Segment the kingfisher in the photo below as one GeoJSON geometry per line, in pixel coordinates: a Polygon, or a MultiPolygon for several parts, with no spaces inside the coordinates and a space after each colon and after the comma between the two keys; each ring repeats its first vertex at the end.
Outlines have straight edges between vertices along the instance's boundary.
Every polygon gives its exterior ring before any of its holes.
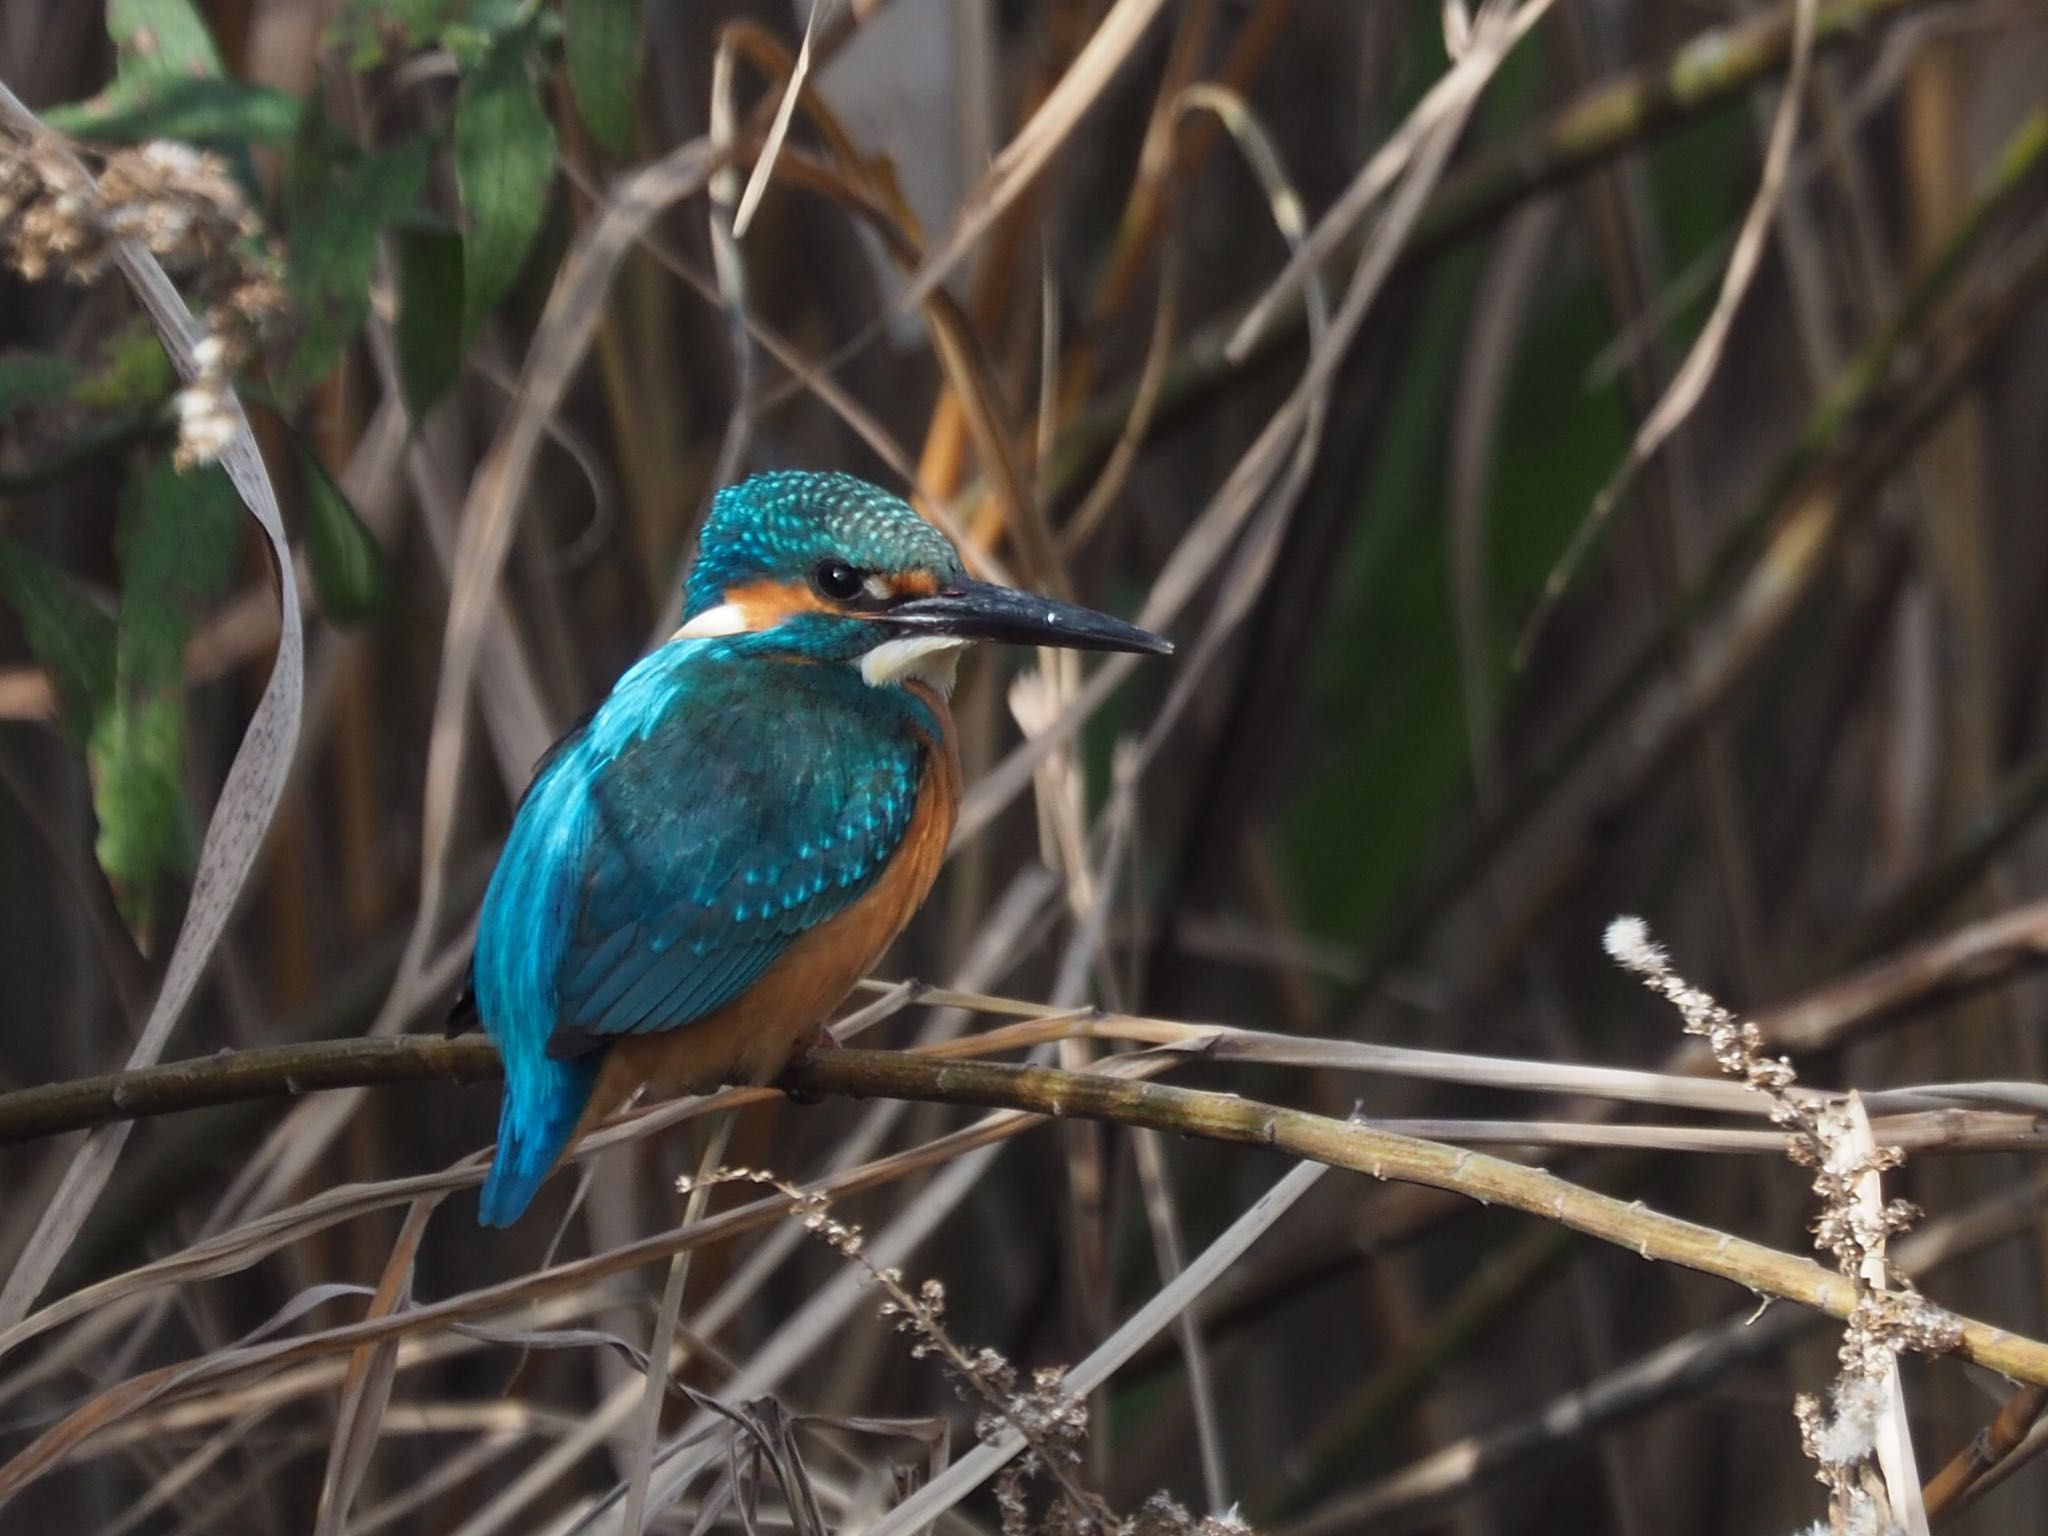
{"type": "Polygon", "coordinates": [[[1171,643],[1146,630],[1084,607],[969,578],[955,546],[903,500],[848,474],[776,471],[725,489],[714,498],[686,584],[681,628],[622,675],[602,704],[544,756],[519,806],[481,908],[468,989],[450,1031],[480,1022],[502,1057],[505,1078],[495,1156],[481,1194],[480,1222],[501,1227],[516,1221],[569,1146],[643,1086],[664,1094],[767,1082],[824,1035],[824,1022],[893,941],[930,893],[954,827],[963,778],[948,701],[960,649],[974,640],[1168,655],[1171,643]]]}

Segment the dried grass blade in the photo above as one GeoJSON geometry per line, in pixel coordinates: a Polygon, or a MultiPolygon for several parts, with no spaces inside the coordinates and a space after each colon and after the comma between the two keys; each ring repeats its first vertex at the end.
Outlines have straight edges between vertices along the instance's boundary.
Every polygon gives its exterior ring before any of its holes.
{"type": "MultiPolygon", "coordinates": [[[[1207,1504],[1212,1511],[1231,1507],[1223,1421],[1217,1409],[1218,1398],[1213,1367],[1196,1308],[1182,1308],[1173,1324],[1187,1376],[1189,1399],[1207,1504]]],[[[1131,1140],[1162,1282],[1170,1283],[1185,1267],[1185,1249],[1174,1192],[1161,1138],[1154,1132],[1137,1132],[1131,1140]]]]}
{"type": "MultiPolygon", "coordinates": [[[[740,1371],[722,1388],[725,1397],[742,1398],[771,1391],[793,1370],[839,1332],[854,1309],[871,1296],[867,1274],[850,1266],[836,1275],[750,1356],[740,1371]]],[[[865,1246],[870,1255],[881,1265],[901,1264],[982,1181],[1001,1144],[978,1147],[955,1159],[865,1246]]],[[[660,1468],[651,1498],[659,1506],[672,1501],[705,1467],[709,1453],[702,1450],[691,1456],[674,1456],[660,1468]]],[[[681,1440],[686,1445],[699,1425],[686,1426],[681,1440]]]]}
{"type": "Polygon", "coordinates": [[[1767,144],[1758,186],[1740,228],[1713,308],[1668,388],[1639,428],[1621,464],[1599,492],[1591,509],[1547,578],[1543,593],[1517,642],[1515,667],[1524,665],[1590,545],[1641,468],[1695,409],[1719,364],[1736,314],[1756,273],[1787,182],[1813,51],[1818,0],[1794,0],[1792,41],[1786,81],[1767,144]]]}
{"type": "Polygon", "coordinates": [[[1164,4],[1162,0],[1117,0],[1032,117],[1002,151],[967,199],[943,243],[920,263],[898,301],[904,311],[920,305],[960,262],[1039,172],[1123,65],[1164,4]]]}
{"type": "Polygon", "coordinates": [[[815,31],[819,14],[825,7],[826,0],[812,0],[799,50],[770,128],[745,187],[732,221],[731,235],[734,240],[743,239],[770,179],[800,96],[810,72],[815,31]]]}
{"type": "Polygon", "coordinates": [[[1454,67],[1437,80],[1396,132],[1370,158],[1270,286],[1238,323],[1225,348],[1234,359],[1247,355],[1274,320],[1279,309],[1308,285],[1310,275],[1328,259],[1414,159],[1428,134],[1444,121],[1464,118],[1506,54],[1548,10],[1547,3],[1526,4],[1510,18],[1503,33],[1498,12],[1482,12],[1477,31],[1454,67]]]}
{"type": "MultiPolygon", "coordinates": [[[[1320,1164],[1298,1163],[1173,1279],[1153,1296],[1092,1353],[1066,1374],[1066,1389],[1083,1395],[1104,1384],[1139,1347],[1168,1325],[1319,1181],[1326,1168],[1320,1164]]],[[[867,1531],[866,1536],[905,1536],[943,1515],[1023,1449],[1024,1439],[1010,1428],[962,1456],[934,1480],[902,1502],[867,1531]]]]}
{"type": "MultiPolygon", "coordinates": [[[[750,313],[741,317],[749,338],[788,374],[791,391],[813,394],[826,409],[841,420],[900,480],[914,488],[927,505],[935,501],[928,489],[919,485],[916,465],[903,445],[872,412],[832,377],[830,373],[804,356],[788,338],[750,313]]],[[[723,302],[717,282],[689,263],[652,227],[642,234],[640,245],[658,264],[709,303],[723,302]]],[[[594,199],[598,194],[594,182],[569,165],[564,171],[572,183],[594,199]]],[[[781,397],[780,389],[770,392],[771,403],[781,397]]],[[[4,695],[0,695],[0,713],[4,713],[4,695]]]]}
{"type": "MultiPolygon", "coordinates": [[[[159,993],[126,1064],[131,1068],[152,1065],[160,1056],[229,919],[284,787],[299,733],[304,691],[303,623],[291,555],[274,489],[239,399],[231,388],[220,394],[233,431],[220,456],[224,469],[264,534],[277,570],[281,616],[276,657],[203,837],[188,904],[159,993]]],[[[120,1123],[89,1133],[0,1290],[0,1329],[22,1320],[74,1240],[109,1177],[132,1126],[120,1123]]],[[[118,267],[147,313],[180,377],[189,382],[201,377],[195,350],[206,334],[154,256],[138,242],[124,239],[116,246],[118,267]]],[[[0,84],[0,125],[23,138],[53,141],[55,136],[4,84],[0,84]]]]}
{"type": "MultiPolygon", "coordinates": [[[[1139,612],[1138,622],[1156,630],[1166,629],[1262,510],[1257,544],[1241,563],[1254,589],[1271,570],[1287,515],[1305,480],[1323,400],[1338,367],[1388,274],[1484,83],[1499,69],[1513,40],[1548,12],[1554,0],[1531,0],[1505,21],[1488,11],[1473,50],[1457,68],[1472,71],[1467,90],[1417,132],[1413,157],[1402,155],[1409,174],[1357,263],[1324,345],[1313,348],[1301,379],[1168,558],[1139,612]]],[[[1036,764],[1066,741],[1135,667],[1135,657],[1112,656],[1094,672],[1053,724],[1014,750],[979,781],[963,800],[954,838],[956,846],[980,834],[1028,782],[1036,764]]],[[[1161,717],[1169,717],[1186,704],[1205,671],[1198,663],[1226,638],[1250,600],[1234,587],[1207,626],[1196,650],[1181,666],[1161,717]]],[[[1147,752],[1162,739],[1155,726],[1147,752]]]]}
{"type": "Polygon", "coordinates": [[[443,1493],[466,1481],[525,1440],[519,1432],[500,1431],[487,1434],[443,1460],[418,1482],[368,1510],[347,1528],[345,1536],[366,1536],[409,1515],[443,1493]]]}
{"type": "MultiPolygon", "coordinates": [[[[645,1383],[634,1430],[631,1476],[623,1525],[629,1536],[638,1536],[647,1521],[649,1484],[660,1423],[660,1412],[675,1365],[681,1306],[689,1275],[691,1250],[684,1249],[671,1259],[645,1367],[645,1383]]],[[[685,1208],[684,1225],[700,1221],[709,1202],[713,1175],[723,1158],[734,1116],[728,1111],[711,1122],[685,1208]]]]}
{"type": "MultiPolygon", "coordinates": [[[[686,143],[620,182],[562,263],[535,333],[509,418],[503,423],[469,490],[453,567],[442,663],[432,711],[422,811],[421,877],[418,908],[391,992],[370,1033],[391,1034],[435,991],[431,950],[440,923],[462,755],[466,744],[471,698],[500,574],[509,553],[519,502],[540,446],[585,355],[617,267],[663,210],[702,189],[718,160],[708,139],[686,143]]],[[[304,1162],[319,1154],[343,1125],[355,1099],[345,1094],[328,1103],[305,1106],[307,1120],[288,1121],[282,1146],[272,1138],[280,1161],[304,1162]]],[[[228,1208],[268,1202],[284,1187],[268,1159],[261,1158],[225,1201],[228,1208]]]]}
{"type": "Polygon", "coordinates": [[[240,1361],[262,1360],[292,1348],[292,1342],[263,1344],[265,1339],[317,1307],[341,1296],[359,1294],[360,1287],[324,1284],[304,1290],[231,1348],[148,1371],[101,1392],[65,1417],[0,1466],[0,1506],[57,1465],[88,1439],[180,1386],[218,1374],[222,1357],[233,1356],[240,1361]]]}
{"type": "Polygon", "coordinates": [[[555,414],[583,359],[601,313],[614,271],[661,211],[700,190],[717,164],[710,143],[699,138],[681,146],[618,184],[601,212],[564,259],[534,336],[510,417],[501,428],[470,487],[451,584],[442,666],[434,700],[424,798],[420,906],[385,1016],[405,1008],[439,923],[470,693],[488,614],[510,546],[520,499],[549,419],[555,414]]]}
{"type": "Polygon", "coordinates": [[[165,1505],[181,1498],[206,1471],[216,1465],[223,1456],[239,1444],[263,1417],[263,1410],[253,1408],[213,1435],[174,1466],[156,1477],[147,1491],[119,1517],[99,1529],[98,1536],[128,1536],[165,1505]]]}
{"type": "MultiPolygon", "coordinates": [[[[337,1421],[316,1517],[315,1536],[339,1536],[375,1447],[394,1379],[399,1342],[395,1337],[357,1350],[351,1357],[343,1382],[337,1421]]],[[[366,1315],[376,1317],[393,1315],[408,1306],[419,1244],[440,1196],[416,1200],[402,1226],[366,1315]]]]}
{"type": "MultiPolygon", "coordinates": [[[[1274,1536],[1333,1536],[1362,1529],[1413,1529],[1419,1513],[1571,1440],[1641,1412],[1681,1391],[1704,1389],[1734,1365],[1780,1347],[1796,1333],[1819,1326],[1820,1318],[1790,1307],[1772,1306],[1759,1313],[1752,1307],[1675,1338],[1506,1423],[1446,1445],[1278,1530],[1274,1536]]],[[[1905,1238],[1895,1250],[1902,1270],[1917,1277],[2009,1237],[2028,1226],[2048,1183],[2039,1177],[2008,1188],[1968,1211],[1938,1219],[1905,1238]]]]}
{"type": "MultiPolygon", "coordinates": [[[[1171,334],[1178,310],[1184,256],[1180,238],[1170,227],[1164,230],[1153,328],[1128,416],[1101,471],[1061,534],[1062,547],[1070,550],[1084,543],[1096,530],[1125,483],[1150,425],[1172,359],[1171,334]]],[[[1266,196],[1271,218],[1291,249],[1298,249],[1306,236],[1305,206],[1287,173],[1277,146],[1241,94],[1213,82],[1191,84],[1171,104],[1165,120],[1176,127],[1183,118],[1206,109],[1230,134],[1266,196]]],[[[1320,274],[1311,273],[1308,302],[1312,336],[1326,310],[1320,274]]],[[[1175,138],[1174,158],[1179,159],[1179,138],[1175,138]]]]}
{"type": "MultiPolygon", "coordinates": [[[[266,1210],[284,1197],[314,1165],[360,1103],[364,1089],[320,1096],[294,1108],[271,1132],[207,1217],[206,1230],[215,1230],[226,1221],[252,1209],[266,1210]]],[[[431,1002],[448,997],[471,950],[471,932],[468,928],[426,961],[412,983],[400,992],[398,982],[370,1031],[371,1036],[387,1036],[401,1031],[431,1002]]]]}
{"type": "Polygon", "coordinates": [[[1458,669],[1466,735],[1476,788],[1484,804],[1498,805],[1506,772],[1496,753],[1495,635],[1490,607],[1493,543],[1487,514],[1494,503],[1495,446],[1506,414],[1509,390],[1527,329],[1537,315],[1542,265],[1564,220],[1560,200],[1530,202],[1509,220],[1488,260],[1475,294],[1450,433],[1447,522],[1458,669]]]}

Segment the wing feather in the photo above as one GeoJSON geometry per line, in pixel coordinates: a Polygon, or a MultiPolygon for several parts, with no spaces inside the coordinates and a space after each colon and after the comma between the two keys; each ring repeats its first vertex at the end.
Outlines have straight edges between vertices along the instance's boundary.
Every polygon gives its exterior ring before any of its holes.
{"type": "Polygon", "coordinates": [[[660,699],[640,702],[622,688],[592,722],[587,748],[601,762],[589,781],[590,834],[583,847],[577,907],[559,965],[557,1025],[548,1054],[578,1056],[615,1036],[671,1029],[708,1015],[757,982],[796,937],[852,906],[885,871],[910,825],[924,772],[924,744],[911,716],[845,668],[776,661],[694,660],[686,653],[671,671],[660,699]]]}

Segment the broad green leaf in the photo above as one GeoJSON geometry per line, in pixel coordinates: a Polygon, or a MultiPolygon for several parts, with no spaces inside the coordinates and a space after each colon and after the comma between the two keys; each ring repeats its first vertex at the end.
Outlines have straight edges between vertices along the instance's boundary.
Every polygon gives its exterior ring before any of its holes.
{"type": "Polygon", "coordinates": [[[454,130],[456,176],[469,227],[465,236],[463,337],[473,338],[484,319],[511,288],[541,226],[554,171],[555,132],[541,105],[528,66],[525,33],[510,33],[494,41],[479,63],[465,73],[459,90],[454,130]]]}
{"type": "Polygon", "coordinates": [[[564,13],[566,66],[577,108],[592,137],[609,152],[622,157],[631,151],[642,54],[642,0],[567,0],[564,13]]]}
{"type": "Polygon", "coordinates": [[[110,704],[114,689],[116,628],[113,616],[84,593],[64,570],[0,533],[0,599],[15,611],[36,661],[49,673],[58,699],[61,725],[73,744],[83,749],[95,722],[110,704]]]}
{"type": "Polygon", "coordinates": [[[224,472],[216,465],[180,474],[166,460],[146,479],[125,509],[119,550],[123,580],[118,657],[120,686],[145,688],[182,683],[182,654],[196,606],[221,591],[232,569],[239,502],[224,472]]]}
{"type": "Polygon", "coordinates": [[[52,125],[74,137],[108,143],[130,144],[155,139],[169,139],[209,146],[240,146],[252,143],[281,144],[289,142],[301,121],[302,102],[290,93],[253,83],[215,78],[197,78],[139,70],[122,73],[106,90],[85,102],[52,108],[45,116],[52,125]]]}
{"type": "Polygon", "coordinates": [[[26,406],[65,398],[77,387],[80,371],[75,363],[60,355],[25,351],[0,352],[0,420],[26,406]]]}
{"type": "Polygon", "coordinates": [[[107,29],[119,52],[121,73],[157,74],[184,77],[220,77],[224,72],[222,61],[212,37],[191,0],[107,0],[107,29]]]}
{"type": "Polygon", "coordinates": [[[354,625],[368,620],[381,609],[387,583],[383,549],[314,451],[294,436],[307,512],[306,538],[311,574],[323,610],[336,625],[354,625]]]}
{"type": "Polygon", "coordinates": [[[398,234],[398,254],[396,343],[398,369],[407,408],[417,422],[454,382],[459,370],[463,342],[464,246],[461,237],[451,230],[410,230],[398,234]]]}
{"type": "Polygon", "coordinates": [[[183,780],[184,695],[183,652],[198,605],[222,589],[233,566],[239,501],[224,472],[215,466],[181,475],[165,461],[138,489],[124,510],[119,553],[124,587],[114,647],[114,676],[108,704],[92,725],[88,750],[99,830],[96,853],[127,918],[147,922],[156,883],[167,871],[188,866],[195,848],[183,780]]]}
{"type": "Polygon", "coordinates": [[[145,924],[152,914],[155,882],[165,873],[190,866],[194,851],[191,818],[183,788],[183,699],[177,692],[159,689],[107,711],[95,725],[89,745],[94,806],[98,829],[94,853],[130,923],[145,924]]]}
{"type": "Polygon", "coordinates": [[[286,280],[304,317],[304,330],[285,374],[284,387],[288,395],[330,371],[359,329],[366,313],[380,232],[412,213],[419,201],[429,169],[430,146],[422,139],[369,153],[311,114],[296,143],[287,193],[291,224],[286,280]]]}

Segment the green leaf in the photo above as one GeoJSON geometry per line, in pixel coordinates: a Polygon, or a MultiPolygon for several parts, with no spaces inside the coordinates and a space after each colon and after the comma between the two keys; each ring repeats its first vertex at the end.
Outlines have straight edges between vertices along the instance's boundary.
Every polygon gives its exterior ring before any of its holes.
{"type": "Polygon", "coordinates": [[[501,36],[463,77],[459,92],[453,136],[457,182],[469,226],[465,240],[463,337],[472,339],[486,316],[510,290],[543,222],[554,170],[555,132],[539,101],[529,70],[524,32],[501,36]]]}
{"type": "Polygon", "coordinates": [[[334,623],[345,626],[366,622],[382,608],[386,585],[386,569],[382,547],[314,452],[294,436],[307,506],[307,546],[312,579],[323,610],[334,623]]]}
{"type": "Polygon", "coordinates": [[[567,72],[579,113],[593,138],[612,154],[623,156],[631,151],[635,121],[635,111],[642,60],[642,0],[566,0],[564,19],[567,72]]]}
{"type": "Polygon", "coordinates": [[[107,29],[119,52],[120,72],[185,77],[220,77],[224,72],[221,58],[207,27],[190,0],[107,0],[107,29]]]}
{"type": "Polygon", "coordinates": [[[463,0],[353,0],[329,28],[328,41],[348,52],[351,69],[361,72],[435,40],[463,7],[463,0]]]}
{"type": "Polygon", "coordinates": [[[24,351],[0,352],[0,420],[27,406],[65,398],[77,386],[80,370],[76,364],[59,355],[24,351]]]}
{"type": "Polygon", "coordinates": [[[224,586],[233,566],[239,501],[224,472],[215,466],[181,475],[166,461],[140,485],[124,510],[120,546],[124,588],[114,647],[113,679],[107,706],[93,723],[87,747],[99,832],[95,852],[130,922],[147,922],[157,881],[168,871],[188,867],[195,848],[183,780],[184,699],[183,652],[198,606],[224,586]]]}
{"type": "Polygon", "coordinates": [[[133,144],[153,139],[170,139],[206,146],[288,143],[298,128],[303,103],[288,92],[246,82],[214,78],[196,78],[141,70],[124,72],[104,91],[85,102],[52,108],[45,116],[53,126],[78,138],[107,143],[133,144]]]}
{"type": "Polygon", "coordinates": [[[147,923],[152,913],[155,883],[165,872],[191,866],[194,850],[190,813],[185,799],[182,769],[184,726],[182,697],[162,690],[107,712],[96,724],[89,744],[95,812],[99,827],[94,853],[113,887],[122,914],[133,924],[147,923]]]}
{"type": "Polygon", "coordinates": [[[464,245],[461,237],[451,230],[412,230],[398,235],[398,307],[395,336],[398,368],[407,408],[417,422],[457,378],[463,346],[464,245]]]}
{"type": "Polygon", "coordinates": [[[111,703],[114,687],[116,626],[112,615],[86,595],[65,571],[0,533],[0,596],[18,616],[32,654],[52,679],[60,708],[60,722],[74,745],[84,748],[95,722],[111,703]]]}
{"type": "Polygon", "coordinates": [[[165,872],[188,865],[193,853],[192,821],[183,788],[184,685],[183,652],[198,605],[221,590],[233,568],[239,501],[218,466],[180,476],[166,462],[134,492],[123,512],[120,549],[124,589],[118,619],[93,602],[62,569],[0,535],[0,596],[15,608],[34,654],[53,678],[66,735],[87,754],[99,830],[95,851],[129,920],[146,922],[156,882],[165,872]]]}
{"type": "MultiPolygon", "coordinates": [[[[440,34],[440,44],[455,60],[461,73],[466,74],[483,61],[495,44],[515,31],[522,30],[531,9],[531,0],[461,0],[440,34]]],[[[534,18],[534,32],[538,35],[540,22],[549,13],[534,18]]]]}
{"type": "Polygon", "coordinates": [[[128,410],[155,405],[167,399],[176,387],[177,379],[153,327],[143,317],[136,317],[101,345],[102,359],[75,388],[72,396],[80,403],[101,410],[128,410]]]}
{"type": "Polygon", "coordinates": [[[380,232],[413,213],[426,184],[431,147],[421,139],[369,153],[311,113],[295,146],[287,193],[291,224],[286,281],[306,321],[299,342],[285,372],[284,389],[287,396],[329,372],[360,329],[368,304],[380,232]]]}
{"type": "Polygon", "coordinates": [[[239,502],[224,472],[217,465],[179,474],[166,459],[141,486],[124,511],[119,553],[124,581],[118,650],[118,683],[124,689],[145,689],[182,684],[184,647],[197,606],[222,590],[233,567],[239,502]]]}

